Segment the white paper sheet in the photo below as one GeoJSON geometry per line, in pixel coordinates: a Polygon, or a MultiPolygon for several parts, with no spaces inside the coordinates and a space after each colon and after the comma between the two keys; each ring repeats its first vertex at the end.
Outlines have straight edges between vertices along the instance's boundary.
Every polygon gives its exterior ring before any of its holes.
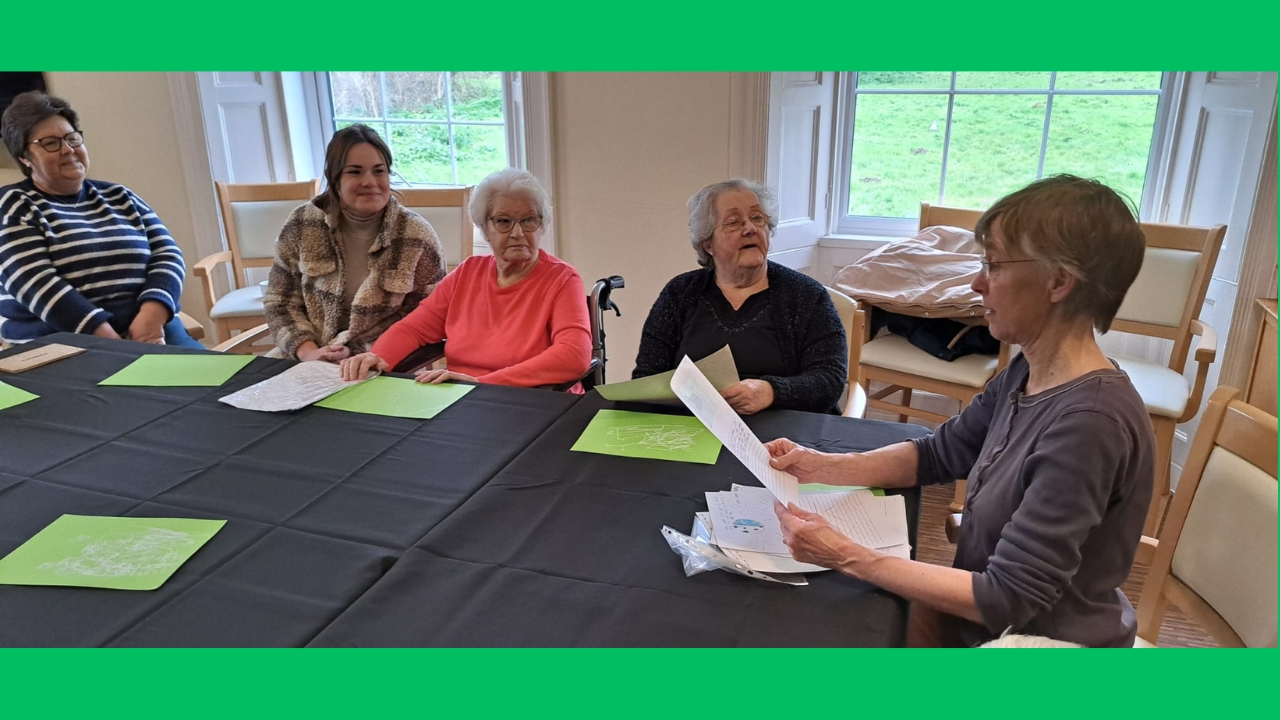
{"type": "Polygon", "coordinates": [[[796,477],[770,467],[768,451],[745,423],[720,395],[687,356],[681,362],[672,379],[671,388],[693,413],[752,474],[783,504],[793,503],[802,509],[822,515],[839,531],[860,544],[873,548],[884,548],[908,543],[904,499],[900,496],[875,497],[869,490],[842,492],[801,494],[796,477]],[[881,500],[895,505],[902,510],[886,509],[881,500]]]}
{"type": "Polygon", "coordinates": [[[364,382],[369,378],[353,381],[342,381],[340,365],[321,361],[308,361],[300,363],[280,374],[234,393],[220,398],[219,401],[242,409],[272,412],[295,410],[305,407],[347,387],[364,382]]]}
{"type": "MultiPolygon", "coordinates": [[[[668,372],[628,381],[607,384],[596,387],[597,392],[606,399],[613,401],[629,401],[679,405],[681,401],[671,390],[671,379],[675,371],[668,372]]],[[[730,347],[726,346],[695,363],[717,391],[739,382],[739,377],[730,347]]]]}
{"type": "Polygon", "coordinates": [[[801,496],[798,489],[798,482],[793,476],[770,467],[768,451],[740,417],[719,394],[691,360],[685,357],[672,377],[671,388],[692,412],[752,474],[782,502],[800,504],[801,496]]]}
{"type": "Polygon", "coordinates": [[[705,494],[711,516],[715,543],[723,550],[734,549],[785,556],[789,556],[789,551],[783,542],[781,526],[773,509],[774,497],[766,488],[736,486],[732,492],[709,492],[705,494]]]}

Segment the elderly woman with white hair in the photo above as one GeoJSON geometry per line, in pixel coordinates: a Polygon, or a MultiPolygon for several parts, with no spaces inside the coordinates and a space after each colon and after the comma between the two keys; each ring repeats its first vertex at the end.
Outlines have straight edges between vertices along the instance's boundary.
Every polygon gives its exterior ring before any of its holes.
{"type": "Polygon", "coordinates": [[[766,187],[747,180],[734,179],[704,187],[688,201],[690,240],[702,269],[675,276],[663,289],[645,322],[633,377],[639,378],[671,370],[687,355],[695,361],[729,345],[742,380],[721,391],[725,399],[739,414],[751,414],[770,407],[832,413],[846,383],[848,346],[843,326],[825,288],[815,280],[767,259],[771,237],[778,224],[773,196],[766,187]]]}
{"type": "Polygon", "coordinates": [[[581,377],[590,366],[591,344],[583,283],[575,268],[538,247],[543,233],[552,220],[548,195],[534,176],[522,170],[506,169],[489,175],[475,188],[469,209],[472,221],[483,229],[493,254],[472,256],[452,271],[414,311],[385,331],[369,351],[342,361],[343,377],[349,380],[361,378],[373,369],[388,371],[419,347],[446,340],[445,355],[448,368],[419,373],[418,382],[431,383],[458,380],[526,387],[563,384],[581,377]]]}

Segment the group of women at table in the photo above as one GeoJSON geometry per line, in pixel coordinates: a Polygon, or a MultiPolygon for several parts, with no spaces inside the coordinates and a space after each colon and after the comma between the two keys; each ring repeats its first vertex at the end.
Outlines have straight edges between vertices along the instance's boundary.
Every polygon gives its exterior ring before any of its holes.
{"type": "MultiPolygon", "coordinates": [[[[779,505],[776,510],[792,555],[882,586],[913,602],[910,638],[918,644],[974,645],[1011,630],[1090,645],[1130,645],[1135,631],[1134,611],[1120,589],[1133,561],[1154,477],[1153,437],[1143,404],[1127,377],[1098,349],[1093,330],[1106,331],[1142,262],[1144,239],[1132,212],[1114,191],[1094,181],[1055,175],[998,200],[983,216],[974,233],[985,254],[972,288],[982,295],[991,333],[1022,351],[965,410],[925,438],[865,453],[825,454],[779,438],[767,444],[775,466],[806,482],[895,488],[968,478],[968,494],[954,568],[884,556],[837,533],[821,517],[779,505]]],[[[486,177],[474,190],[468,213],[493,249],[447,272],[440,240],[428,222],[400,204],[391,188],[392,152],[374,130],[357,124],[335,132],[325,155],[325,191],[294,210],[280,233],[263,305],[278,356],[337,363],[348,380],[394,368],[419,346],[445,341],[446,368],[419,372],[419,382],[467,381],[527,387],[570,386],[590,368],[591,342],[583,283],[575,268],[539,247],[553,214],[545,188],[528,172],[509,168],[486,177]]],[[[27,179],[0,189],[0,339],[17,344],[59,331],[197,347],[176,317],[186,267],[176,244],[150,206],[123,185],[88,179],[89,157],[79,119],[65,100],[33,91],[18,96],[2,116],[2,138],[27,179]]],[[[773,408],[832,413],[847,378],[847,341],[835,308],[819,282],[767,259],[778,215],[771,191],[752,181],[730,180],[703,187],[689,199],[689,237],[700,267],[669,280],[645,320],[633,377],[671,371],[685,355],[697,360],[728,344],[743,379],[721,394],[742,415],[773,408]]]]}

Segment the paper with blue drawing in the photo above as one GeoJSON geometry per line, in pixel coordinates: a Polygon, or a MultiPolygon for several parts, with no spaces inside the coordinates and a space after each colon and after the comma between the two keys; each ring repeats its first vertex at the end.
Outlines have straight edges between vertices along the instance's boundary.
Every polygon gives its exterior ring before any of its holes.
{"type": "Polygon", "coordinates": [[[910,557],[904,498],[897,495],[878,497],[866,489],[832,492],[802,493],[796,477],[770,467],[768,450],[692,362],[686,356],[672,377],[671,388],[693,413],[763,485],[772,498],[752,488],[736,487],[732,493],[707,493],[715,541],[727,554],[740,553],[736,559],[761,572],[794,572],[820,568],[809,566],[804,570],[779,570],[779,566],[795,567],[772,559],[789,559],[789,553],[781,542],[781,528],[772,507],[771,498],[821,515],[837,530],[860,544],[894,555],[910,557]],[[753,563],[754,554],[770,555],[753,563]]]}

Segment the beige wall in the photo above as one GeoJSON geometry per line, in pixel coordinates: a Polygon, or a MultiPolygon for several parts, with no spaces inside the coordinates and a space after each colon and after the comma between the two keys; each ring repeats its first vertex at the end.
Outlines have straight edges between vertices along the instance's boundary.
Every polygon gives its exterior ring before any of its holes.
{"type": "Polygon", "coordinates": [[[617,273],[626,279],[626,287],[614,296],[624,315],[606,319],[609,381],[630,379],[645,317],[664,284],[675,275],[698,267],[688,240],[686,200],[703,186],[726,178],[729,165],[730,74],[726,73],[554,73],[551,78],[556,226],[558,253],[578,269],[589,289],[596,279],[617,273]]]}
{"type": "MultiPolygon", "coordinates": [[[[177,129],[166,73],[48,73],[49,91],[68,100],[79,115],[90,156],[90,177],[120,183],[130,188],[150,205],[165,224],[184,254],[188,268],[199,259],[194,243],[193,226],[185,180],[180,160],[177,129]]],[[[189,273],[181,301],[184,311],[202,321],[206,319],[198,281],[189,273]]]]}

